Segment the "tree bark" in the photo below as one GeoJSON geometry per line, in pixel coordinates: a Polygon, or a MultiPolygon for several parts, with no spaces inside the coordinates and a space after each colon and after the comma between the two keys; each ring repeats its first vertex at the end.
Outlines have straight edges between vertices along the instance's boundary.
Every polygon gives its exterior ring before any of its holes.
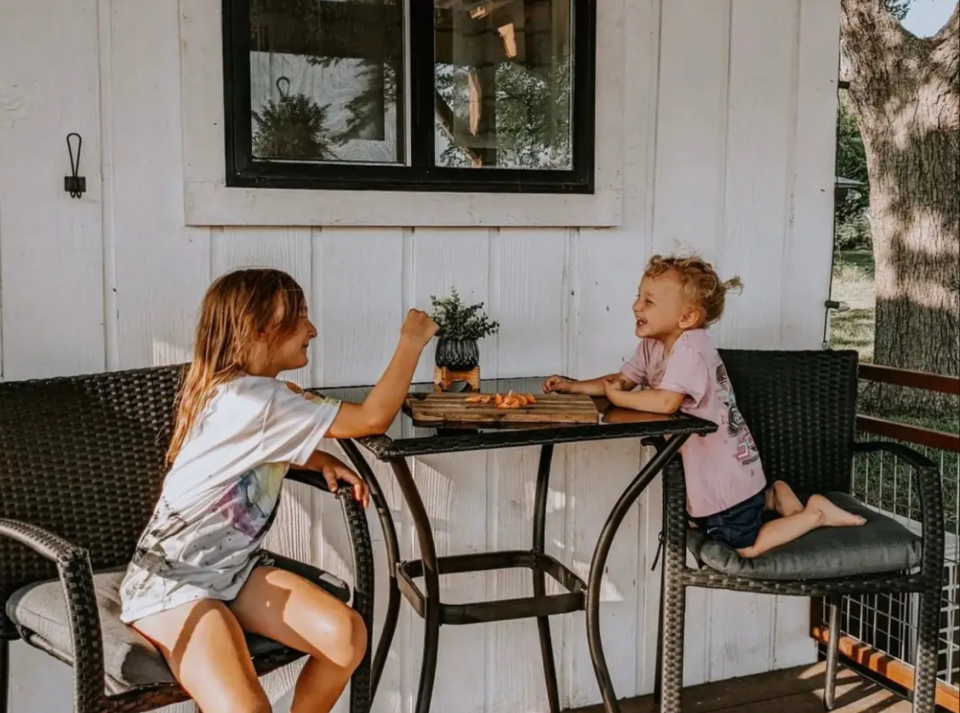
{"type": "MultiPolygon", "coordinates": [[[[951,375],[960,374],[960,186],[960,87],[958,83],[958,8],[937,36],[925,40],[911,35],[882,5],[881,0],[843,0],[841,62],[865,146],[870,188],[870,210],[876,273],[876,305],[875,362],[888,366],[951,375]]],[[[956,415],[956,399],[917,391],[887,389],[881,394],[873,393],[885,410],[915,415],[939,415],[945,409],[956,415]]]]}

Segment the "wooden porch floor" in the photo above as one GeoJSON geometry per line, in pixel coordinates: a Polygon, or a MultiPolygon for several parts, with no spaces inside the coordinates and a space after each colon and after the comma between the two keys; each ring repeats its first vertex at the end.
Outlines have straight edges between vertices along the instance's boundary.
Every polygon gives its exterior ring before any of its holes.
{"type": "MultiPolygon", "coordinates": [[[[823,700],[824,663],[815,665],[695,687],[685,692],[683,708],[691,713],[769,713],[773,709],[779,713],[823,713],[823,700]]],[[[851,671],[841,668],[838,684],[836,713],[910,713],[910,704],[870,682],[864,680],[851,671]]],[[[658,713],[658,709],[649,698],[622,702],[622,713],[658,713]]],[[[567,713],[603,713],[602,705],[571,711],[567,713]]]]}

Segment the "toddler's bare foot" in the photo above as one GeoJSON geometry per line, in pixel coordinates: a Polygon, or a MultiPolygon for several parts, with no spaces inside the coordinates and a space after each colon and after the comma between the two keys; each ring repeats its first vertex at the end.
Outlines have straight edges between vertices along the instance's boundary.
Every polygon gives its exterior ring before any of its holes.
{"type": "Polygon", "coordinates": [[[820,495],[814,495],[808,500],[807,508],[813,507],[820,510],[823,514],[823,526],[828,527],[852,527],[861,526],[866,523],[866,519],[862,517],[849,512],[832,503],[829,499],[820,495]]]}

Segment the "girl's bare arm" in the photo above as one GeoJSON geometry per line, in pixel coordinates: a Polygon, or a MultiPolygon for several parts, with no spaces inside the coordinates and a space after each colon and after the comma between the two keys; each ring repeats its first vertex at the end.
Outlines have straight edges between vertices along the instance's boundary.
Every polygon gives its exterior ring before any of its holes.
{"type": "Polygon", "coordinates": [[[404,324],[398,346],[382,377],[361,404],[342,403],[337,416],[328,432],[328,436],[334,438],[354,438],[382,434],[388,429],[402,406],[424,347],[437,331],[437,326],[425,313],[411,309],[404,324]]]}

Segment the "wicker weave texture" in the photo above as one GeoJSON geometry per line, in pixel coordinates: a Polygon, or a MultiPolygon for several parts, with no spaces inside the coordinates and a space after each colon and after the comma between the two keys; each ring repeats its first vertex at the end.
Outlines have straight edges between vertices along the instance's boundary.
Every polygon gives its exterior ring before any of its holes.
{"type": "MultiPolygon", "coordinates": [[[[164,685],[109,698],[105,697],[102,640],[92,576],[93,570],[126,565],[159,497],[166,468],[165,453],[172,431],[176,392],[184,369],[183,365],[74,377],[0,383],[0,638],[18,638],[18,632],[3,612],[7,599],[20,586],[57,577],[64,587],[74,650],[74,705],[74,713],[130,713],[151,710],[189,698],[178,686],[164,685]]],[[[343,487],[339,495],[354,560],[354,606],[372,633],[374,574],[372,548],[365,513],[343,487]]],[[[366,713],[371,708],[369,652],[351,681],[351,713],[366,713]]],[[[281,648],[254,661],[260,675],[303,657],[303,653],[281,648]]],[[[327,491],[326,480],[314,473],[296,470],[290,478],[327,491]]]]}
{"type": "Polygon", "coordinates": [[[661,712],[681,713],[685,589],[692,586],[776,595],[812,596],[920,592],[920,604],[914,713],[934,713],[937,645],[944,545],[942,495],[939,473],[927,458],[901,445],[871,442],[862,445],[855,442],[857,367],[856,352],[759,352],[728,350],[721,353],[731,379],[740,408],[755,437],[767,477],[786,481],[799,491],[813,492],[836,491],[850,493],[853,458],[856,452],[882,449],[891,451],[913,468],[914,486],[920,494],[923,531],[923,551],[920,571],[823,580],[771,581],[727,575],[708,568],[693,570],[686,566],[688,516],[686,510],[686,490],[681,460],[673,460],[664,471],[664,607],[661,625],[663,654],[661,662],[661,712]]]}
{"type": "Polygon", "coordinates": [[[786,482],[799,492],[831,491],[850,492],[857,397],[858,354],[854,351],[779,351],[721,350],[720,354],[734,388],[737,404],[756,441],[766,474],[786,482]]]}
{"type": "MultiPolygon", "coordinates": [[[[88,550],[94,569],[126,565],[160,493],[165,468],[164,455],[172,427],[175,396],[182,367],[167,367],[80,377],[2,383],[0,391],[0,517],[29,523],[55,533],[75,546],[88,550]]],[[[52,563],[21,545],[0,538],[0,603],[22,585],[58,576],[52,563]]],[[[12,626],[0,608],[0,636],[13,634],[12,626]]]]}

